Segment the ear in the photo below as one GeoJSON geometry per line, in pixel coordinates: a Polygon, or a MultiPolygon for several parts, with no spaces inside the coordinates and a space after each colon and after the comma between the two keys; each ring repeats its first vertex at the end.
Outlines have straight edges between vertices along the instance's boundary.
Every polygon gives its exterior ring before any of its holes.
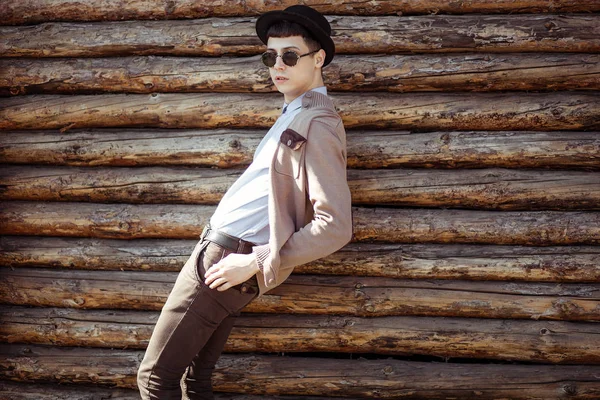
{"type": "Polygon", "coordinates": [[[315,60],[315,66],[317,67],[322,68],[325,60],[326,54],[326,52],[322,49],[321,49],[316,53],[315,54],[314,58],[315,60]]]}

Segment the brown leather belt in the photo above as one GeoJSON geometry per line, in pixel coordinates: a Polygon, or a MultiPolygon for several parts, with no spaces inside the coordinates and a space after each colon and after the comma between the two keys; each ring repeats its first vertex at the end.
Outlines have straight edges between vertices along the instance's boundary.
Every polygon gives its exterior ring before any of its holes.
{"type": "Polygon", "coordinates": [[[217,231],[210,228],[210,225],[206,225],[200,237],[201,240],[206,240],[217,244],[224,248],[228,249],[237,253],[248,254],[252,252],[252,248],[257,244],[217,231]]]}

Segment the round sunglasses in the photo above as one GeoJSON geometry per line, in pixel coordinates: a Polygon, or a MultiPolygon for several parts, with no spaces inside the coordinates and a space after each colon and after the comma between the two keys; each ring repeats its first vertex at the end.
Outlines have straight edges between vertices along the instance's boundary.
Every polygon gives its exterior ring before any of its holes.
{"type": "Polygon", "coordinates": [[[276,52],[270,51],[263,53],[261,58],[263,63],[270,68],[274,66],[278,57],[281,57],[284,64],[291,67],[295,66],[300,58],[313,54],[319,51],[320,49],[304,54],[300,55],[295,52],[290,50],[286,51],[281,55],[278,55],[276,52]]]}

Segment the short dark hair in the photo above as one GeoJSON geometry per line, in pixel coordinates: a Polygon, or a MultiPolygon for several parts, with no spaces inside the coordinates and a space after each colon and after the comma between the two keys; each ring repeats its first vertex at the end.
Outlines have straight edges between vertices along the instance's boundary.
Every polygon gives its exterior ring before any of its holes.
{"type": "Polygon", "coordinates": [[[296,36],[302,36],[306,44],[311,52],[321,49],[320,43],[301,25],[297,23],[285,20],[282,20],[270,26],[268,30],[266,35],[267,39],[271,37],[283,38],[287,37],[296,36]]]}

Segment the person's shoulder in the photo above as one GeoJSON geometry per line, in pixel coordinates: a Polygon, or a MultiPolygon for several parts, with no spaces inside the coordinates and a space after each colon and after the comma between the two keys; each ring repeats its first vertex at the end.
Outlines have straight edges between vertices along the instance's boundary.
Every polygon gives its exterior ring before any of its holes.
{"type": "Polygon", "coordinates": [[[304,97],[301,111],[298,115],[298,119],[302,120],[304,124],[309,124],[313,122],[317,122],[329,125],[335,127],[341,122],[341,118],[337,112],[333,103],[330,97],[322,93],[313,91],[307,93],[304,97]]]}
{"type": "Polygon", "coordinates": [[[309,136],[313,138],[323,135],[332,135],[341,139],[345,134],[342,121],[333,104],[330,98],[326,95],[315,91],[312,91],[305,94],[303,99],[301,111],[297,114],[287,128],[298,133],[310,141],[309,136]]]}

